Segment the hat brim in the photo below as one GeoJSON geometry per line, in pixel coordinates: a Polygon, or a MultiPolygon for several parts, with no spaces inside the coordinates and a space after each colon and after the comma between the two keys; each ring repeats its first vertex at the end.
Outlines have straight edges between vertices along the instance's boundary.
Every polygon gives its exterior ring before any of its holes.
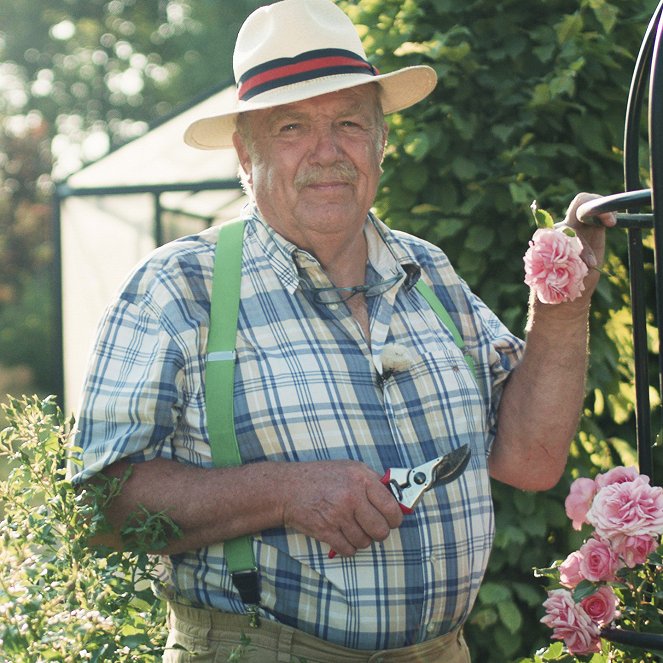
{"type": "Polygon", "coordinates": [[[260,95],[260,99],[252,99],[248,101],[236,101],[234,107],[223,113],[195,121],[187,129],[184,135],[184,142],[193,148],[209,150],[233,147],[232,138],[235,129],[236,116],[240,113],[270,108],[300,101],[332,92],[377,82],[382,89],[381,98],[384,113],[388,114],[405,109],[422,100],[431,93],[437,82],[437,75],[431,67],[424,65],[417,65],[381,75],[373,76],[358,74],[342,74],[316,78],[312,80],[282,87],[260,95]]]}

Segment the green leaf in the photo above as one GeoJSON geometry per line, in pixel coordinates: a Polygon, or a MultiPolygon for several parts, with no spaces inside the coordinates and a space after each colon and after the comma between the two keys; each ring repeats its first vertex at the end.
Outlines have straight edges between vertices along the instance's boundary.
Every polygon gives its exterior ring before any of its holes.
{"type": "Polygon", "coordinates": [[[495,642],[501,656],[500,660],[503,661],[510,660],[516,653],[520,649],[522,640],[519,633],[512,633],[507,630],[502,629],[495,632],[495,642]]]}
{"type": "Polygon", "coordinates": [[[578,37],[582,31],[584,22],[582,16],[578,11],[572,14],[564,16],[560,22],[555,27],[555,31],[557,35],[558,43],[561,45],[569,41],[578,37]]]}
{"type": "Polygon", "coordinates": [[[573,591],[573,600],[577,603],[590,596],[596,592],[598,588],[596,584],[591,582],[587,580],[582,580],[576,587],[573,591]]]}
{"type": "Polygon", "coordinates": [[[531,516],[523,522],[523,527],[528,534],[534,537],[540,538],[544,536],[547,529],[546,522],[544,518],[535,516],[531,516]]]}
{"type": "Polygon", "coordinates": [[[589,5],[592,8],[597,19],[601,24],[605,32],[609,34],[612,32],[618,17],[619,12],[617,7],[605,0],[590,0],[589,5]]]}
{"type": "Polygon", "coordinates": [[[556,642],[548,646],[547,653],[543,654],[543,660],[546,661],[554,660],[558,658],[563,655],[564,646],[562,642],[556,642]]]}
{"type": "Polygon", "coordinates": [[[525,515],[531,515],[537,510],[537,502],[536,497],[531,493],[524,491],[514,491],[513,500],[514,505],[520,514],[525,515]]]}
{"type": "Polygon", "coordinates": [[[553,218],[550,213],[545,210],[539,208],[535,199],[530,206],[534,219],[535,223],[538,228],[554,228],[554,222],[553,218]]]}
{"type": "Polygon", "coordinates": [[[466,247],[471,250],[477,252],[485,251],[488,247],[492,245],[494,241],[495,233],[493,229],[475,225],[471,227],[468,233],[466,241],[466,247]]]}
{"type": "Polygon", "coordinates": [[[475,162],[463,156],[458,156],[452,160],[451,167],[454,174],[462,180],[472,180],[476,178],[478,173],[478,169],[475,162]]]}
{"type": "Polygon", "coordinates": [[[517,606],[511,601],[501,601],[497,606],[498,613],[502,622],[512,634],[517,633],[521,627],[523,621],[521,613],[517,606]]]}
{"type": "Polygon", "coordinates": [[[430,144],[428,136],[425,132],[420,132],[409,137],[408,141],[403,146],[404,152],[418,161],[422,160],[428,152],[430,147],[430,144]]]}
{"type": "Polygon", "coordinates": [[[511,597],[511,592],[505,585],[494,582],[485,582],[481,587],[479,591],[479,599],[484,604],[499,604],[507,600],[511,597]]]}
{"type": "Polygon", "coordinates": [[[529,584],[518,582],[514,582],[512,585],[512,589],[514,593],[521,601],[530,606],[538,606],[542,600],[542,593],[540,587],[535,587],[529,584]]]}

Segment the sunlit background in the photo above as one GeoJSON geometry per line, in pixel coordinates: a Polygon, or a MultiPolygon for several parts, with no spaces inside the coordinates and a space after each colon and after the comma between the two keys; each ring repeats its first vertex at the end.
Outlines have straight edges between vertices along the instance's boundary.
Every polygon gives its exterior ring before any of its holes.
{"type": "MultiPolygon", "coordinates": [[[[53,201],[57,183],[146,132],[151,127],[232,80],[232,50],[237,32],[247,14],[264,2],[255,1],[122,0],[74,2],[63,0],[0,0],[0,394],[55,393],[62,397],[62,357],[58,357],[60,324],[57,260],[59,228],[54,227],[53,201]]],[[[113,246],[107,246],[106,260],[112,262],[113,246]]],[[[80,355],[85,355],[87,347],[79,347],[80,355]]],[[[173,173],[171,182],[181,175],[173,173]]]]}

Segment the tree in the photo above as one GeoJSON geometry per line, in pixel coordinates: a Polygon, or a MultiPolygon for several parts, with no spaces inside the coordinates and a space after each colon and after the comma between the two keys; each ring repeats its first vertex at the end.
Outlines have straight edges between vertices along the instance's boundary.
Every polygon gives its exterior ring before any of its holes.
{"type": "Polygon", "coordinates": [[[140,3],[133,0],[93,0],[81,4],[67,0],[18,0],[0,3],[0,162],[0,365],[29,365],[35,378],[35,388],[43,394],[57,391],[57,374],[45,350],[52,347],[53,326],[51,209],[52,177],[62,178],[116,146],[147,131],[149,125],[207,89],[232,79],[231,58],[235,35],[247,14],[262,3],[258,0],[224,2],[173,0],[140,3]]]}
{"type": "MultiPolygon", "coordinates": [[[[427,63],[436,69],[440,81],[430,100],[390,119],[391,139],[377,211],[393,226],[416,233],[440,245],[470,285],[516,333],[524,329],[527,294],[523,281],[522,258],[533,230],[529,205],[535,199],[558,216],[579,189],[609,194],[623,190],[621,152],[625,106],[634,61],[655,1],[555,0],[534,5],[518,0],[474,0],[463,4],[449,0],[364,0],[342,3],[360,27],[368,55],[384,73],[408,64],[427,63]]],[[[634,463],[633,432],[632,353],[624,236],[617,232],[610,235],[611,251],[606,274],[596,295],[591,320],[592,341],[588,393],[581,431],[573,447],[568,473],[556,489],[545,494],[525,494],[495,482],[496,538],[489,570],[467,629],[474,660],[499,663],[530,652],[549,637],[538,624],[544,594],[530,568],[563,556],[574,547],[562,506],[571,477],[622,463],[634,463]]]]}

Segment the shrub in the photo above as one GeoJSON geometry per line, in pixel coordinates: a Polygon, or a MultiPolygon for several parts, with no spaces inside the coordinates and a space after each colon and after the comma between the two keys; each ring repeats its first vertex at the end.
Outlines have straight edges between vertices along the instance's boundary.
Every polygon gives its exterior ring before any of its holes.
{"type": "Polygon", "coordinates": [[[136,552],[122,552],[89,546],[89,539],[108,530],[103,510],[122,485],[122,480],[105,480],[78,491],[66,477],[66,466],[73,453],[73,420],[65,421],[52,399],[13,398],[3,407],[8,426],[0,435],[0,457],[7,462],[7,478],[0,481],[1,538],[0,557],[0,660],[16,663],[92,661],[143,662],[160,660],[166,635],[163,605],[153,597],[149,581],[155,573],[156,560],[145,552],[173,526],[162,514],[146,517],[130,531],[136,552]]]}

